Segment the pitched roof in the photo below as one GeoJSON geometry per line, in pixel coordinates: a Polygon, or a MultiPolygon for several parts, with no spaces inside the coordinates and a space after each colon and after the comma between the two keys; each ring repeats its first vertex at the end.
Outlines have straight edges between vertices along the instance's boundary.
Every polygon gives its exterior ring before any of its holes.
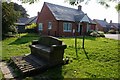
{"type": "Polygon", "coordinates": [[[18,23],[24,23],[29,19],[27,18],[21,17],[23,18],[19,18],[17,22],[18,23]]]}
{"type": "Polygon", "coordinates": [[[19,18],[15,24],[18,25],[25,25],[25,22],[30,18],[26,18],[23,17],[19,18]]]}
{"type": "Polygon", "coordinates": [[[120,23],[110,23],[111,26],[115,26],[116,28],[120,28],[120,23]]]}
{"type": "Polygon", "coordinates": [[[109,23],[103,20],[93,19],[103,27],[108,27],[109,25],[109,23]]]}
{"type": "MultiPolygon", "coordinates": [[[[73,22],[77,21],[82,20],[82,19],[85,15],[83,11],[76,9],[66,7],[58,5],[45,2],[45,3],[48,7],[56,19],[57,20],[69,21],[73,21],[73,22]]],[[[91,21],[91,20],[89,17],[90,21],[91,21]]]]}
{"type": "Polygon", "coordinates": [[[82,15],[76,15],[75,17],[75,21],[86,22],[94,24],[97,24],[86,15],[88,14],[84,14],[82,15]]]}
{"type": "Polygon", "coordinates": [[[36,23],[37,17],[38,16],[35,16],[30,18],[24,23],[27,24],[36,23]]]}

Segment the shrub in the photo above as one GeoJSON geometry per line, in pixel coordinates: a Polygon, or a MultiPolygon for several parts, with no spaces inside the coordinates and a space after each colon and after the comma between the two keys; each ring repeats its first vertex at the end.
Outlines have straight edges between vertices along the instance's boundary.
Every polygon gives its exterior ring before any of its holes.
{"type": "Polygon", "coordinates": [[[94,31],[90,33],[90,36],[96,37],[99,36],[97,32],[95,31],[94,31]]]}
{"type": "Polygon", "coordinates": [[[95,30],[89,30],[87,33],[87,35],[91,35],[89,34],[91,33],[95,30]]]}
{"type": "Polygon", "coordinates": [[[119,31],[116,31],[116,34],[119,34],[119,31]]]}
{"type": "Polygon", "coordinates": [[[100,31],[94,31],[90,33],[90,36],[97,37],[105,37],[104,32],[100,31]]]}
{"type": "Polygon", "coordinates": [[[112,29],[113,30],[109,30],[108,33],[112,34],[116,34],[116,31],[112,29]]]}
{"type": "Polygon", "coordinates": [[[102,31],[97,31],[100,36],[101,37],[105,37],[104,32],[102,31]]]}
{"type": "Polygon", "coordinates": [[[34,29],[38,26],[34,23],[33,23],[30,25],[25,27],[25,29],[34,29]]]}
{"type": "Polygon", "coordinates": [[[34,23],[33,23],[30,25],[25,27],[26,31],[26,32],[30,33],[34,33],[35,32],[35,28],[38,26],[34,23]]]}

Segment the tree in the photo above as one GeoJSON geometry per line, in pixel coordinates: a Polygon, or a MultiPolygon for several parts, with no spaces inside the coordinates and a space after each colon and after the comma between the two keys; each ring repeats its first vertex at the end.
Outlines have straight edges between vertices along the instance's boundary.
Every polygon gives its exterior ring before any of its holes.
{"type": "Polygon", "coordinates": [[[14,4],[14,9],[15,11],[19,11],[20,13],[20,17],[28,17],[30,15],[28,15],[26,10],[25,9],[22,5],[18,5],[17,3],[10,2],[14,4]]]}
{"type": "Polygon", "coordinates": [[[115,7],[117,11],[120,11],[120,3],[117,3],[119,4],[115,6],[117,7],[115,7]]]}
{"type": "Polygon", "coordinates": [[[31,4],[40,0],[18,0],[21,1],[23,3],[27,3],[31,4]]]}
{"type": "Polygon", "coordinates": [[[2,5],[2,32],[3,36],[9,32],[10,30],[11,32],[15,30],[15,27],[12,25],[14,25],[14,21],[15,23],[20,15],[20,13],[14,10],[14,4],[12,3],[3,2],[2,5]]]}

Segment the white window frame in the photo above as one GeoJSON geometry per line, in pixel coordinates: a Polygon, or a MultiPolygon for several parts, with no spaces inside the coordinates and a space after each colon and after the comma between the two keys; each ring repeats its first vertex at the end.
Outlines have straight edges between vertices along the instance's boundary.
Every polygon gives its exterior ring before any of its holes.
{"type": "Polygon", "coordinates": [[[63,25],[63,31],[66,32],[72,32],[72,23],[64,22],[63,25]],[[64,28],[67,27],[66,29],[64,28]],[[66,26],[65,27],[65,25],[66,25],[66,26]]]}
{"type": "Polygon", "coordinates": [[[39,23],[38,30],[41,31],[43,30],[43,23],[39,23]]]}
{"type": "Polygon", "coordinates": [[[48,22],[48,29],[51,30],[52,28],[52,22],[48,22]]]}

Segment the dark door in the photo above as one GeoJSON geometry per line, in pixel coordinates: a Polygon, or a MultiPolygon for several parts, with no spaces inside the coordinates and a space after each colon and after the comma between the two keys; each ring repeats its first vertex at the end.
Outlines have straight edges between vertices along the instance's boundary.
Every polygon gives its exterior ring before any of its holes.
{"type": "Polygon", "coordinates": [[[80,36],[82,33],[82,25],[80,25],[80,36]]]}

